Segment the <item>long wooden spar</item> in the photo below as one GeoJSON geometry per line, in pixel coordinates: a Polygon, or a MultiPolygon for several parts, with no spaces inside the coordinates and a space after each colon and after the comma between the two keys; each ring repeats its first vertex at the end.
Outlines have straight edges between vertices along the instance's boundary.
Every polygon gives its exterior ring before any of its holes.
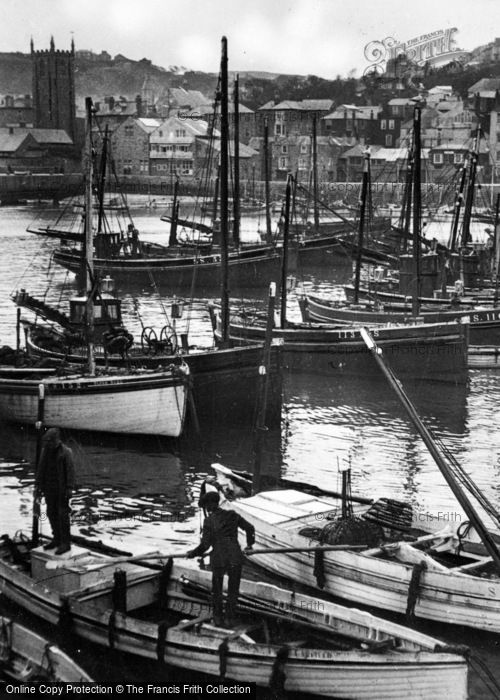
{"type": "Polygon", "coordinates": [[[479,535],[486,549],[493,560],[498,570],[500,571],[500,553],[491,535],[486,528],[474,507],[457,482],[452,472],[429,431],[423,423],[416,410],[383,358],[382,348],[378,347],[368,329],[361,327],[360,332],[363,339],[392,388],[400,400],[408,415],[424,441],[438,467],[456,498],[479,535]]]}

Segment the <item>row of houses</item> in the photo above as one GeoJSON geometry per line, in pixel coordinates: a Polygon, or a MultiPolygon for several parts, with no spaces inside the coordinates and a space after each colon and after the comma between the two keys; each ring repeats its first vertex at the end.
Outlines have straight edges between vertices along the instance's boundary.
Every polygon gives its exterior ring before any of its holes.
{"type": "MultiPolygon", "coordinates": [[[[442,178],[444,173],[461,167],[471,147],[479,122],[486,136],[481,142],[479,164],[488,180],[497,168],[497,147],[500,131],[496,117],[500,80],[481,80],[469,89],[469,100],[462,100],[454,94],[450,86],[438,86],[415,98],[395,97],[383,105],[336,105],[329,99],[269,102],[254,112],[241,104],[239,109],[240,173],[242,178],[262,180],[265,172],[264,151],[264,135],[267,130],[270,175],[273,180],[284,180],[290,172],[297,173],[301,180],[309,179],[313,161],[313,133],[316,134],[316,154],[319,179],[326,182],[358,180],[361,176],[363,153],[370,146],[373,169],[397,181],[404,179],[404,166],[416,99],[422,100],[422,140],[428,181],[442,178]]],[[[167,116],[163,118],[151,111],[147,93],[133,101],[110,97],[94,100],[101,132],[107,125],[111,138],[113,159],[119,176],[177,176],[187,180],[214,176],[218,161],[220,119],[209,100],[199,92],[175,88],[171,94],[167,116]],[[207,173],[207,152],[213,148],[210,169],[207,173]]],[[[65,170],[79,166],[75,153],[78,148],[62,130],[31,129],[23,123],[13,126],[2,126],[1,109],[21,109],[21,102],[0,97],[0,170],[7,171],[38,167],[65,170]]],[[[230,130],[234,133],[234,104],[229,105],[230,130]]],[[[78,121],[83,123],[83,115],[77,110],[78,121]]]]}
{"type": "MultiPolygon", "coordinates": [[[[414,102],[408,101],[404,105],[399,102],[392,106],[398,110],[391,118],[382,118],[383,108],[355,108],[351,105],[342,105],[318,121],[324,121],[321,129],[316,128],[316,161],[319,180],[325,182],[358,180],[361,176],[364,153],[369,146],[372,162],[372,171],[395,181],[404,181],[406,158],[413,125],[414,102]],[[394,142],[377,143],[368,127],[376,122],[381,132],[398,130],[399,136],[394,142]],[[355,125],[353,113],[360,117],[355,125]]],[[[188,181],[214,175],[217,167],[218,131],[209,115],[193,110],[163,120],[130,117],[113,131],[111,139],[113,158],[118,175],[178,176],[188,181]],[[211,147],[215,153],[207,172],[207,151],[211,147]]],[[[422,108],[422,143],[426,168],[424,179],[430,182],[438,181],[461,167],[473,145],[478,120],[473,112],[455,102],[452,108],[440,111],[430,104],[422,108]]],[[[313,168],[313,146],[312,121],[282,118],[275,125],[291,125],[291,129],[268,129],[269,174],[272,180],[284,180],[290,172],[297,173],[300,180],[307,181],[313,168]]],[[[240,178],[261,180],[265,178],[264,136],[258,134],[239,144],[240,178]]],[[[491,156],[489,141],[482,139],[479,146],[478,162],[485,178],[490,180],[495,161],[491,156]]]]}

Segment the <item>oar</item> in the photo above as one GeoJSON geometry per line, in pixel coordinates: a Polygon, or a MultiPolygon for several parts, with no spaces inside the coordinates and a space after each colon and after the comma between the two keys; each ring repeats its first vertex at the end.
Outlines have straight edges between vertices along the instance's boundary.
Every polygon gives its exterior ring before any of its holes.
{"type": "MultiPolygon", "coordinates": [[[[270,548],[262,548],[245,551],[245,555],[276,553],[328,551],[362,550],[367,548],[366,545],[326,545],[324,546],[280,547],[270,548]]],[[[102,563],[105,566],[110,566],[122,563],[129,563],[145,561],[153,559],[184,558],[189,556],[185,553],[173,554],[156,552],[149,554],[130,556],[132,557],[119,557],[107,559],[99,557],[95,557],[81,562],[80,565],[89,566],[102,563]]],[[[46,564],[46,568],[51,570],[55,569],[64,568],[72,565],[78,567],[79,563],[77,559],[73,561],[69,557],[62,559],[55,559],[49,560],[46,564]]],[[[205,557],[208,553],[201,555],[205,557]]]]}
{"type": "Polygon", "coordinates": [[[351,550],[355,551],[367,549],[367,545],[354,545],[342,544],[340,545],[326,545],[310,546],[288,547],[263,548],[257,549],[245,550],[245,555],[250,556],[256,554],[287,553],[302,552],[331,551],[347,551],[351,550]]]}
{"type": "Polygon", "coordinates": [[[186,558],[188,554],[184,553],[175,554],[165,553],[157,553],[129,556],[131,557],[118,557],[114,558],[96,557],[79,562],[78,559],[74,560],[69,557],[61,559],[52,559],[46,562],[46,568],[52,570],[54,569],[65,568],[69,566],[91,566],[102,563],[103,566],[110,566],[123,563],[129,563],[145,561],[155,559],[182,558],[186,558]]]}

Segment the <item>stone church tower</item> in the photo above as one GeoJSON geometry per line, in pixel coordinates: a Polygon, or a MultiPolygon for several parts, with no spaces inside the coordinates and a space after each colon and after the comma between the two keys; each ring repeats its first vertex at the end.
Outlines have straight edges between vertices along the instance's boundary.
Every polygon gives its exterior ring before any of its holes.
{"type": "Polygon", "coordinates": [[[60,129],[65,130],[74,143],[76,135],[74,63],[75,52],[73,39],[70,51],[56,50],[52,36],[49,50],[35,51],[33,41],[31,39],[32,73],[32,87],[35,128],[60,129]]]}

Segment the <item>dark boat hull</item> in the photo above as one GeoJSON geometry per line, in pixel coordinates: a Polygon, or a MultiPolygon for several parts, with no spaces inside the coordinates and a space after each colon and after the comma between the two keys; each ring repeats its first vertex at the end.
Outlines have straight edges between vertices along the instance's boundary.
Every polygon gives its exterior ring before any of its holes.
{"type": "MultiPolygon", "coordinates": [[[[101,258],[97,256],[94,260],[94,270],[101,275],[111,275],[115,280],[150,284],[152,278],[158,283],[172,287],[189,287],[194,283],[199,287],[219,287],[221,283],[221,255],[211,253],[194,256],[182,256],[170,257],[166,256],[101,258]]],[[[281,264],[281,255],[273,248],[264,247],[260,249],[243,249],[238,252],[231,252],[228,256],[228,264],[230,282],[233,288],[261,287],[279,279],[281,264]]],[[[77,275],[81,273],[81,257],[78,251],[61,248],[54,252],[54,261],[77,275]]]]}
{"type": "MultiPolygon", "coordinates": [[[[306,309],[307,318],[314,322],[340,324],[371,325],[394,323],[405,324],[413,322],[411,305],[401,305],[402,308],[378,311],[367,308],[338,307],[326,300],[311,296],[307,296],[306,309]]],[[[500,345],[500,306],[489,308],[479,308],[468,310],[458,310],[434,311],[420,310],[419,317],[425,324],[432,324],[449,323],[462,320],[468,322],[470,331],[470,344],[475,345],[500,345]]]]}
{"type": "MultiPolygon", "coordinates": [[[[372,329],[377,341],[393,370],[399,374],[415,379],[428,379],[461,383],[467,383],[467,352],[468,346],[467,327],[456,324],[428,324],[402,327],[398,326],[372,329]]],[[[293,328],[274,329],[274,336],[282,343],[283,357],[283,366],[288,369],[323,373],[335,376],[359,375],[368,376],[382,376],[379,369],[361,337],[359,328],[327,328],[320,325],[294,324],[293,328]]],[[[251,325],[232,319],[230,326],[230,334],[233,341],[244,345],[263,338],[265,330],[263,325],[251,325]]]]}

